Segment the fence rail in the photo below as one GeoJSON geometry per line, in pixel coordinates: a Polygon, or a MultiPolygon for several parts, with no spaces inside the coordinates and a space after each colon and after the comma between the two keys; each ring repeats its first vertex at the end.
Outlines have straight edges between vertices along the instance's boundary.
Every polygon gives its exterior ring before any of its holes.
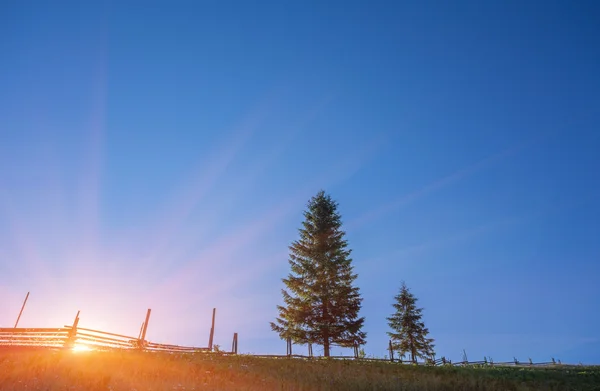
{"type": "Polygon", "coordinates": [[[195,347],[156,343],[139,339],[135,337],[100,331],[91,329],[75,328],[71,326],[66,326],[63,328],[40,328],[30,329],[0,328],[0,347],[27,347],[31,346],[40,347],[48,347],[80,349],[88,348],[96,350],[113,349],[141,349],[147,351],[190,352],[209,351],[208,347],[195,347]]]}
{"type": "MultiPolygon", "coordinates": [[[[0,328],[0,348],[10,347],[15,348],[28,348],[32,347],[43,348],[58,348],[80,350],[112,350],[116,349],[129,350],[158,351],[176,353],[184,353],[212,351],[212,342],[214,331],[216,309],[213,309],[213,315],[208,347],[195,347],[156,343],[145,339],[151,312],[151,308],[147,310],[146,316],[139,333],[138,337],[131,336],[87,328],[79,327],[79,310],[72,324],[59,328],[22,328],[17,327],[29,295],[28,292],[14,327],[10,328],[0,328]]],[[[237,353],[237,332],[234,337],[232,353],[237,353]]]]}
{"type": "Polygon", "coordinates": [[[29,329],[21,328],[0,328],[0,346],[28,346],[51,347],[61,347],[68,336],[68,331],[64,329],[50,328],[33,328],[29,329]]]}

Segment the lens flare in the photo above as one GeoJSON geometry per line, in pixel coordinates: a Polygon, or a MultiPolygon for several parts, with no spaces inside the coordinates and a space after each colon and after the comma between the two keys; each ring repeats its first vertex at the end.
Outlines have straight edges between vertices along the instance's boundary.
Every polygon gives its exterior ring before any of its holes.
{"type": "Polygon", "coordinates": [[[73,346],[72,351],[77,353],[82,352],[86,352],[94,350],[89,346],[84,344],[78,343],[73,346]]]}

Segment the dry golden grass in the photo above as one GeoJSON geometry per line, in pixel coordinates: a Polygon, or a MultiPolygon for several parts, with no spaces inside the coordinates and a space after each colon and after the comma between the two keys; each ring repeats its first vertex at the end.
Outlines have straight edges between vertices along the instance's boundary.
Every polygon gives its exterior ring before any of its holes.
{"type": "Polygon", "coordinates": [[[502,368],[450,368],[416,367],[398,364],[324,360],[264,359],[247,356],[225,357],[212,354],[180,355],[134,352],[87,352],[24,350],[16,351],[0,350],[0,390],[42,390],[46,391],[81,390],[141,391],[164,390],[402,390],[410,391],[423,390],[439,391],[460,390],[520,391],[524,390],[600,390],[600,371],[596,369],[526,369],[502,368]]]}

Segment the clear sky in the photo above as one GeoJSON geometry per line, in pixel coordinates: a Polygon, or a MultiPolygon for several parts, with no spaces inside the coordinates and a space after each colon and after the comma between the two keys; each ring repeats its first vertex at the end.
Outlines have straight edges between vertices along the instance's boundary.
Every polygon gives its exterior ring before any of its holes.
{"type": "Polygon", "coordinates": [[[297,238],[307,200],[322,188],[338,201],[362,292],[368,354],[385,355],[387,318],[402,279],[418,298],[439,355],[459,360],[464,348],[470,359],[521,360],[600,363],[600,132],[600,3],[593,1],[297,1],[112,1],[4,1],[0,6],[0,326],[12,327],[26,292],[32,292],[20,325],[56,327],[71,323],[78,309],[82,311],[80,325],[136,335],[148,307],[153,309],[147,337],[158,342],[206,346],[212,307],[217,307],[216,343],[229,348],[233,332],[238,332],[241,352],[285,353],[285,344],[270,329],[288,268],[287,246],[297,238]]]}

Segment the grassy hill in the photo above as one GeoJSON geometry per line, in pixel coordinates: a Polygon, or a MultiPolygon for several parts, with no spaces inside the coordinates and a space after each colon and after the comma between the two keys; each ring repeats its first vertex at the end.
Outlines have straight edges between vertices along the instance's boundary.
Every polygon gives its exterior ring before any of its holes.
{"type": "Polygon", "coordinates": [[[245,356],[226,357],[215,355],[177,355],[157,353],[125,352],[85,352],[30,350],[13,351],[0,349],[0,390],[42,390],[46,391],[71,390],[141,391],[150,390],[399,390],[424,390],[505,391],[536,390],[577,391],[600,390],[600,367],[514,368],[497,368],[424,367],[378,362],[343,361],[325,360],[270,359],[245,356]]]}

